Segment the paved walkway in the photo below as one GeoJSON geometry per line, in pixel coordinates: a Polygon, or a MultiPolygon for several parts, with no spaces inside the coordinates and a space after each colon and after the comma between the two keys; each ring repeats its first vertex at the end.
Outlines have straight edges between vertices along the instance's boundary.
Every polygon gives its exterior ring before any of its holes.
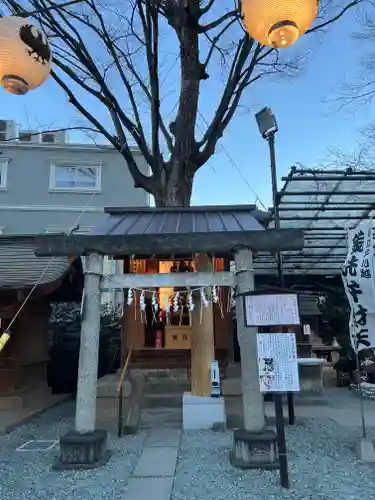
{"type": "Polygon", "coordinates": [[[146,440],[144,448],[135,467],[133,474],[127,486],[126,493],[131,500],[145,500],[152,496],[152,500],[170,500],[172,493],[173,483],[178,456],[181,438],[181,431],[177,429],[153,429],[146,440]]]}

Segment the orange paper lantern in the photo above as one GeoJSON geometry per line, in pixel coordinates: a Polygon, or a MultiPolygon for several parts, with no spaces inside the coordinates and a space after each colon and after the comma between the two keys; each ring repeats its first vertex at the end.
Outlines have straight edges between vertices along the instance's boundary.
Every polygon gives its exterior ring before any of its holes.
{"type": "Polygon", "coordinates": [[[45,35],[33,24],[29,20],[15,16],[5,16],[0,19],[0,82],[6,91],[19,95],[24,95],[30,90],[39,87],[49,77],[51,69],[52,53],[51,48],[45,35]]]}
{"type": "Polygon", "coordinates": [[[243,18],[245,27],[250,36],[263,45],[270,46],[276,48],[286,48],[295,43],[299,37],[309,29],[317,15],[319,7],[319,0],[241,0],[243,18]]]}

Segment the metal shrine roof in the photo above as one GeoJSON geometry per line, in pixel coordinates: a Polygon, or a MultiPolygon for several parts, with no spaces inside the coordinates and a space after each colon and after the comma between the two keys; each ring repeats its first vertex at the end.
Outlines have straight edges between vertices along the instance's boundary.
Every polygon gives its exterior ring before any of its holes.
{"type": "Polygon", "coordinates": [[[189,255],[193,253],[206,252],[219,256],[231,256],[234,248],[238,246],[248,246],[257,251],[261,250],[273,252],[279,250],[297,249],[303,247],[303,232],[298,229],[265,230],[270,218],[270,213],[260,211],[253,205],[238,205],[236,206],[206,206],[157,208],[153,207],[107,208],[102,224],[88,235],[56,235],[46,234],[37,236],[36,254],[44,256],[49,255],[82,255],[89,252],[97,252],[106,255],[123,256],[182,255],[189,255]]]}
{"type": "Polygon", "coordinates": [[[181,208],[157,208],[153,207],[131,208],[113,207],[105,208],[106,216],[100,225],[89,234],[96,235],[123,235],[128,236],[137,235],[146,236],[154,234],[188,234],[218,232],[235,232],[261,230],[267,225],[273,216],[267,212],[258,210],[256,205],[247,205],[243,206],[204,206],[181,208]]]}
{"type": "MultiPolygon", "coordinates": [[[[375,172],[359,170],[345,169],[328,170],[301,169],[293,167],[288,176],[283,178],[285,184],[279,193],[278,202],[281,228],[294,228],[303,229],[305,236],[305,241],[303,250],[283,252],[284,270],[286,274],[311,274],[334,275],[339,273],[346,256],[346,238],[347,230],[355,227],[363,220],[375,216],[375,172]]],[[[258,252],[256,260],[256,268],[258,274],[276,273],[276,264],[273,257],[262,252],[258,252]]],[[[268,227],[274,227],[274,221],[271,221],[268,227]]]]}

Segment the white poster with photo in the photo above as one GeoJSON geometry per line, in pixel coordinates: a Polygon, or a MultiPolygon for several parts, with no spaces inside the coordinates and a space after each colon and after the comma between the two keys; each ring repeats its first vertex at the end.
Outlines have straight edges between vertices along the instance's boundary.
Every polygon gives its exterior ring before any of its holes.
{"type": "Polygon", "coordinates": [[[342,269],[342,279],[351,310],[349,327],[352,345],[355,351],[371,347],[375,347],[375,273],[373,244],[373,224],[372,219],[360,223],[356,228],[348,232],[347,246],[348,250],[347,256],[342,269]]]}
{"type": "Polygon", "coordinates": [[[264,393],[271,392],[298,392],[300,389],[297,355],[296,338],[294,333],[263,333],[257,335],[258,363],[260,391],[264,393]]]}

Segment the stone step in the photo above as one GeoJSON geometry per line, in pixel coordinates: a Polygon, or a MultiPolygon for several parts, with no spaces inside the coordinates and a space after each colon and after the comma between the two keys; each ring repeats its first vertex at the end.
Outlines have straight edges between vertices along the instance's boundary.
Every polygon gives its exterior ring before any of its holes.
{"type": "Polygon", "coordinates": [[[147,429],[152,428],[158,428],[156,429],[165,428],[182,428],[182,408],[161,408],[143,409],[141,411],[141,419],[140,426],[147,429]]]}
{"type": "Polygon", "coordinates": [[[144,394],[142,400],[142,404],[141,402],[142,409],[165,408],[182,408],[182,394],[173,394],[173,395],[166,393],[160,393],[158,394],[144,394]]]}
{"type": "Polygon", "coordinates": [[[189,391],[191,387],[189,383],[185,382],[167,383],[169,382],[163,383],[154,383],[146,382],[144,386],[144,394],[148,395],[169,394],[175,395],[181,394],[181,395],[185,392],[189,391]]]}
{"type": "Polygon", "coordinates": [[[234,378],[241,378],[241,365],[240,363],[236,363],[232,365],[228,365],[225,370],[226,376],[227,379],[234,378]]]}
{"type": "Polygon", "coordinates": [[[42,383],[35,386],[25,388],[12,394],[8,396],[0,397],[0,410],[20,410],[33,405],[34,401],[38,401],[40,399],[45,399],[51,396],[51,389],[46,383],[42,383]]]}

